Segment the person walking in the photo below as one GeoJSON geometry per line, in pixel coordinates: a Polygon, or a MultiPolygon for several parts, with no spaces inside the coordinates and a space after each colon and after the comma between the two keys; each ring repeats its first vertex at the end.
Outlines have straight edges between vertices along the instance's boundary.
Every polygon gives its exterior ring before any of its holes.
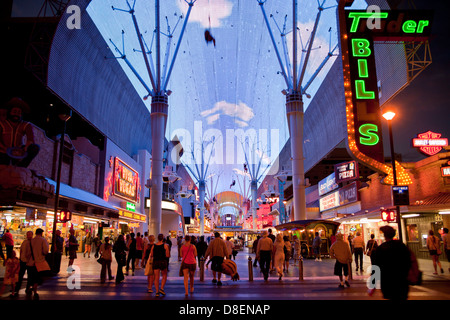
{"type": "Polygon", "coordinates": [[[143,248],[143,239],[141,236],[140,232],[138,232],[136,236],[136,245],[135,262],[135,266],[136,268],[140,268],[140,262],[142,258],[143,248]]]}
{"type": "Polygon", "coordinates": [[[6,251],[6,260],[10,258],[14,247],[14,242],[13,237],[8,228],[6,230],[3,236],[3,239],[5,243],[6,251]]]}
{"type": "Polygon", "coordinates": [[[61,260],[63,252],[64,243],[64,239],[61,236],[61,230],[56,230],[55,237],[55,248],[56,249],[52,250],[53,254],[53,260],[54,258],[52,269],[53,273],[57,274],[60,272],[61,260]]]}
{"type": "Polygon", "coordinates": [[[367,241],[366,250],[365,254],[370,257],[371,263],[371,265],[374,265],[373,257],[375,251],[378,246],[378,244],[376,240],[375,239],[374,240],[375,236],[374,234],[371,234],[371,239],[367,241]]]}
{"type": "MultiPolygon", "coordinates": [[[[443,232],[442,239],[443,243],[444,251],[447,257],[449,264],[450,262],[450,248],[448,234],[448,228],[443,228],[443,232]]],[[[448,269],[449,273],[450,271],[450,266],[448,269]]]]}
{"type": "Polygon", "coordinates": [[[149,237],[148,235],[148,243],[147,245],[144,249],[144,257],[143,257],[146,261],[146,265],[145,263],[147,274],[146,272],[148,284],[147,292],[149,293],[153,293],[152,286],[153,288],[155,278],[154,280],[153,262],[151,258],[150,260],[150,254],[153,247],[155,243],[155,237],[154,235],[150,235],[149,237]]]}
{"type": "Polygon", "coordinates": [[[200,267],[201,259],[202,258],[206,259],[205,258],[205,254],[207,250],[208,246],[204,238],[204,236],[200,236],[200,238],[196,245],[195,244],[197,251],[197,256],[199,265],[200,267]]]}
{"type": "Polygon", "coordinates": [[[64,240],[65,256],[68,257],[69,253],[69,235],[65,235],[67,236],[64,239],[64,240]]]}
{"type": "MultiPolygon", "coordinates": [[[[29,253],[30,247],[30,242],[33,237],[33,232],[31,231],[27,231],[26,236],[26,238],[22,243],[20,247],[19,255],[20,263],[20,269],[19,274],[18,281],[16,285],[16,290],[17,294],[20,291],[25,273],[27,270],[27,253],[29,253]]],[[[31,293],[29,276],[28,276],[26,288],[25,292],[28,294],[31,293]]]]}
{"type": "Polygon", "coordinates": [[[85,238],[85,250],[83,254],[83,257],[85,257],[86,253],[88,254],[88,258],[90,258],[91,249],[92,247],[93,239],[90,232],[88,232],[85,238]]]}
{"type": "Polygon", "coordinates": [[[396,300],[406,300],[408,297],[409,287],[408,276],[411,265],[411,258],[410,251],[402,241],[394,239],[396,230],[389,226],[384,226],[379,229],[384,235],[386,241],[379,246],[374,253],[374,265],[377,265],[380,269],[380,282],[381,290],[385,299],[396,300]]]}
{"type": "Polygon", "coordinates": [[[182,257],[181,259],[181,248],[183,244],[183,241],[182,236],[178,236],[177,239],[177,245],[178,257],[178,261],[181,261],[182,257]]]}
{"type": "Polygon", "coordinates": [[[137,249],[135,235],[134,233],[130,233],[130,238],[127,244],[128,250],[128,254],[126,264],[126,275],[129,275],[129,270],[130,260],[131,262],[132,276],[134,276],[135,272],[135,267],[136,253],[137,249]]]}
{"type": "Polygon", "coordinates": [[[354,254],[355,256],[356,272],[359,268],[360,269],[362,273],[364,271],[363,264],[363,259],[365,248],[364,240],[360,232],[356,232],[356,236],[352,241],[354,254]]]}
{"type": "Polygon", "coordinates": [[[285,260],[285,256],[284,251],[285,244],[281,233],[278,233],[276,237],[275,244],[274,242],[273,247],[274,267],[278,274],[279,278],[279,280],[282,280],[283,274],[283,268],[285,260]]]}
{"type": "Polygon", "coordinates": [[[218,286],[222,286],[221,278],[222,272],[222,264],[225,258],[228,254],[228,250],[225,241],[220,237],[220,233],[216,231],[215,238],[210,243],[205,254],[205,257],[210,257],[211,261],[211,269],[213,273],[213,278],[212,282],[215,284],[217,283],[218,286]]]}
{"type": "Polygon", "coordinates": [[[114,280],[114,278],[111,273],[112,251],[112,246],[109,242],[109,237],[105,237],[104,241],[105,242],[101,244],[99,251],[100,257],[103,258],[102,263],[101,273],[100,275],[101,283],[105,283],[106,279],[106,273],[108,273],[108,276],[109,280],[114,280]]]}
{"type": "Polygon", "coordinates": [[[195,245],[191,244],[191,239],[190,235],[185,237],[185,242],[181,249],[182,260],[181,265],[181,269],[183,273],[184,280],[185,296],[188,296],[188,281],[189,279],[189,285],[191,295],[194,291],[194,276],[196,269],[196,264],[197,250],[195,245]]]}
{"type": "Polygon", "coordinates": [[[289,269],[289,261],[291,257],[292,246],[290,240],[289,242],[289,238],[286,236],[283,237],[283,238],[285,246],[284,247],[285,260],[284,261],[284,268],[283,268],[286,273],[288,273],[289,269]]]}
{"type": "Polygon", "coordinates": [[[122,234],[118,236],[118,238],[114,243],[113,247],[113,251],[115,254],[115,258],[118,263],[115,283],[117,284],[121,283],[124,279],[123,267],[126,265],[126,251],[128,250],[124,239],[124,235],[122,234]]]}
{"type": "Polygon", "coordinates": [[[253,241],[252,247],[252,251],[255,255],[254,264],[253,262],[253,267],[257,267],[258,260],[257,258],[257,254],[256,256],[257,250],[258,242],[261,237],[259,234],[254,242],[253,241]]]}
{"type": "Polygon", "coordinates": [[[72,227],[69,231],[70,234],[68,242],[69,244],[69,256],[68,271],[70,268],[70,266],[72,266],[74,262],[75,259],[77,259],[77,254],[78,246],[79,246],[77,238],[75,236],[75,231],[72,227]]]}
{"type": "Polygon", "coordinates": [[[296,262],[301,259],[301,248],[300,241],[297,236],[298,235],[294,235],[293,237],[294,251],[294,266],[296,266],[296,262]]]}
{"type": "MultiPolygon", "coordinates": [[[[14,298],[18,296],[18,292],[16,290],[16,283],[18,282],[19,278],[20,266],[20,262],[18,258],[16,256],[16,252],[13,250],[10,257],[8,259],[7,257],[6,266],[3,282],[3,286],[8,284],[11,285],[11,291],[10,298],[14,298]]],[[[0,289],[0,294],[2,293],[3,289],[3,287],[1,291],[0,289]]]]}
{"type": "Polygon", "coordinates": [[[158,241],[151,250],[150,256],[153,260],[154,282],[155,282],[156,296],[158,297],[161,295],[165,296],[166,294],[164,290],[165,285],[167,280],[168,264],[168,260],[166,259],[170,257],[169,245],[163,242],[164,238],[164,234],[158,234],[158,241]],[[160,285],[160,275],[162,275],[161,286],[160,285]]]}
{"type": "Polygon", "coordinates": [[[268,237],[268,233],[267,231],[263,231],[263,233],[262,238],[258,241],[257,254],[257,258],[259,262],[261,271],[263,273],[264,279],[266,282],[268,280],[271,262],[273,247],[273,241],[268,237]]]}
{"type": "Polygon", "coordinates": [[[442,252],[440,248],[441,246],[440,239],[436,236],[434,234],[433,230],[429,230],[429,235],[427,238],[427,242],[426,240],[428,250],[433,262],[433,266],[435,271],[433,274],[437,275],[438,274],[437,269],[437,265],[439,266],[441,273],[445,273],[439,260],[439,255],[443,253],[442,252]]]}
{"type": "Polygon", "coordinates": [[[348,281],[349,270],[348,266],[351,265],[352,259],[352,254],[348,243],[344,241],[344,237],[340,232],[336,236],[336,241],[331,245],[330,250],[330,257],[336,259],[334,270],[334,275],[338,276],[340,281],[339,288],[344,288],[344,283],[347,287],[351,287],[348,281]]]}
{"type": "Polygon", "coordinates": [[[146,248],[148,247],[149,241],[148,236],[148,232],[145,232],[144,235],[142,245],[142,253],[141,268],[145,268],[148,257],[147,258],[147,259],[145,258],[146,254],[146,248]]]}
{"type": "Polygon", "coordinates": [[[233,242],[231,241],[231,237],[227,237],[225,242],[227,247],[227,259],[230,259],[231,260],[232,253],[234,246],[233,242]]]}
{"type": "Polygon", "coordinates": [[[39,296],[37,291],[38,285],[43,284],[42,273],[38,271],[36,267],[36,263],[40,263],[44,262],[49,250],[49,245],[46,239],[42,236],[44,231],[40,227],[35,232],[35,237],[29,242],[30,246],[30,250],[26,253],[27,257],[27,273],[30,280],[30,284],[34,293],[33,300],[39,300],[39,296]]]}
{"type": "Polygon", "coordinates": [[[322,261],[321,256],[320,250],[321,248],[321,244],[322,240],[319,234],[319,232],[315,232],[315,239],[314,237],[312,246],[314,254],[316,258],[315,261],[322,261]]]}

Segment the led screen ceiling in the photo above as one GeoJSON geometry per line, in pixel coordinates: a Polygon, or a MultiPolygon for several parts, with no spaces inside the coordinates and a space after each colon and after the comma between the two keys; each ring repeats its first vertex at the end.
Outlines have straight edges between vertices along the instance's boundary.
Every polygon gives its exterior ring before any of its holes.
{"type": "MultiPolygon", "coordinates": [[[[201,163],[201,142],[204,146],[204,163],[209,164],[207,176],[213,175],[221,180],[216,192],[228,190],[238,191],[238,183],[232,185],[234,179],[243,179],[244,163],[255,166],[261,179],[267,172],[268,166],[272,164],[271,172],[276,173],[281,164],[273,163],[289,137],[285,106],[285,97],[281,92],[286,86],[269,33],[258,0],[196,0],[193,6],[167,87],[170,92],[166,139],[171,140],[177,137],[183,146],[182,163],[195,170],[195,163],[201,163]],[[205,30],[208,30],[214,41],[205,41],[205,30]]],[[[155,1],[134,0],[92,0],[87,11],[111,49],[111,58],[125,54],[130,65],[136,70],[135,74],[123,59],[118,59],[138,94],[143,98],[149,94],[141,82],[143,81],[150,87],[150,81],[131,15],[127,11],[132,7],[146,46],[152,53],[150,61],[155,64],[155,1]],[[142,81],[138,80],[136,73],[140,75],[142,81]]],[[[323,7],[305,76],[303,86],[311,77],[326,57],[337,46],[336,0],[299,0],[297,23],[299,69],[304,60],[307,47],[317,14],[319,3],[323,7]]],[[[189,5],[185,0],[160,0],[161,38],[161,69],[169,68],[189,5]],[[170,37],[170,51],[166,62],[167,43],[170,37]]],[[[264,5],[273,34],[284,65],[292,70],[293,53],[292,44],[292,0],[267,0],[264,5]],[[282,33],[286,35],[283,43],[282,33]]],[[[337,56],[332,56],[309,87],[304,98],[305,111],[337,56]]],[[[365,9],[364,1],[357,1],[355,5],[365,9]]],[[[151,97],[144,102],[150,110],[151,97]]]]}

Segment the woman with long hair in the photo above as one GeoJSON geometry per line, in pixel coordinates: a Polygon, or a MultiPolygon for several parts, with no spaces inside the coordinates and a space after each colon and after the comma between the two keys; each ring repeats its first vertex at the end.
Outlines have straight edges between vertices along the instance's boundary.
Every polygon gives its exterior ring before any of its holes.
{"type": "Polygon", "coordinates": [[[113,248],[114,253],[115,251],[115,256],[118,266],[117,265],[116,284],[117,284],[124,280],[123,268],[126,264],[126,255],[127,247],[124,238],[123,234],[121,234],[115,242],[113,248]]]}
{"type": "Polygon", "coordinates": [[[109,242],[109,237],[105,237],[104,243],[100,245],[99,251],[100,257],[104,259],[102,260],[101,277],[101,283],[104,283],[106,279],[106,273],[108,273],[109,280],[113,280],[114,278],[111,273],[112,251],[112,246],[109,242]]]}
{"type": "Polygon", "coordinates": [[[186,235],[184,244],[181,248],[181,254],[182,258],[181,269],[183,273],[184,279],[185,295],[188,296],[188,277],[190,282],[190,293],[194,293],[194,276],[196,269],[196,262],[197,250],[195,245],[191,244],[191,237],[186,235]]]}
{"type": "MultiPolygon", "coordinates": [[[[149,242],[144,250],[144,254],[143,258],[145,259],[146,263],[146,268],[151,266],[152,267],[152,261],[150,258],[150,253],[155,243],[155,236],[151,234],[148,238],[149,242]]],[[[154,282],[154,272],[151,268],[151,272],[147,275],[148,279],[148,293],[153,293],[152,286],[153,288],[154,282]]]]}
{"type": "Polygon", "coordinates": [[[168,264],[168,259],[170,256],[169,246],[163,242],[164,238],[164,234],[158,234],[158,242],[151,248],[150,256],[153,260],[154,281],[155,285],[156,293],[156,297],[159,297],[161,295],[165,296],[164,286],[167,280],[168,264]],[[160,274],[162,275],[161,288],[160,287],[160,274]]]}
{"type": "Polygon", "coordinates": [[[273,246],[274,267],[276,270],[279,276],[279,280],[282,280],[283,274],[283,267],[285,259],[284,248],[285,243],[281,234],[280,232],[279,234],[277,234],[275,242],[273,246]]]}

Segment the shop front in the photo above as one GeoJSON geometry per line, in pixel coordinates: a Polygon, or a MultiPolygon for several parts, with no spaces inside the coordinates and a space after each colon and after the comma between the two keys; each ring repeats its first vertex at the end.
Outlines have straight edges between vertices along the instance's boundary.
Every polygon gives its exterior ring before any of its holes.
{"type": "Polygon", "coordinates": [[[137,234],[142,228],[143,224],[147,223],[147,219],[146,215],[139,213],[126,210],[121,208],[117,208],[119,213],[119,217],[118,221],[117,228],[114,228],[114,226],[108,230],[106,230],[110,232],[104,236],[108,236],[113,239],[117,238],[119,234],[124,234],[133,233],[137,234]]]}

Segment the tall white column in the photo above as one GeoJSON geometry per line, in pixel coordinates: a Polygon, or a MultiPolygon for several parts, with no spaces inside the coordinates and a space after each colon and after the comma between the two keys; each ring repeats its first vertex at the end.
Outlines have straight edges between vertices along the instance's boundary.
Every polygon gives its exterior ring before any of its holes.
{"type": "Polygon", "coordinates": [[[168,110],[168,97],[165,95],[157,95],[152,97],[151,111],[152,153],[151,180],[151,193],[150,206],[149,229],[149,233],[156,236],[160,233],[164,233],[164,230],[161,230],[162,216],[162,210],[161,208],[162,200],[163,178],[162,180],[163,168],[163,161],[164,141],[168,110]]]}
{"type": "Polygon", "coordinates": [[[286,95],[286,106],[287,118],[289,127],[291,143],[292,170],[293,178],[292,182],[293,186],[294,218],[296,220],[306,220],[306,207],[305,186],[304,167],[303,144],[303,102],[299,93],[294,93],[286,95]]]}

